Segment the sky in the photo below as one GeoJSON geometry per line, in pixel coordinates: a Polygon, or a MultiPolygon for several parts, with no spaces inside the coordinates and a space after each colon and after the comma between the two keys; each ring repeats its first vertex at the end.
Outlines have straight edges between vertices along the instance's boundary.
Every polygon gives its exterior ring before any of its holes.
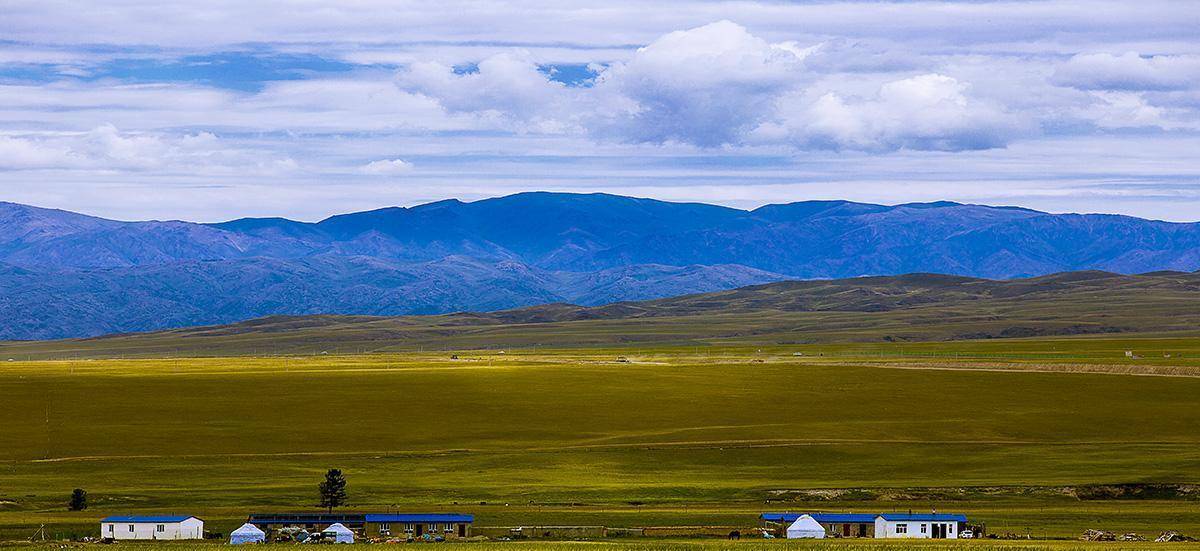
{"type": "Polygon", "coordinates": [[[815,199],[843,199],[890,204],[941,200],[1030,207],[1053,212],[1105,212],[1176,221],[1200,221],[1200,1],[909,2],[517,1],[378,1],[110,0],[103,2],[0,0],[0,199],[126,220],[175,219],[210,222],[255,215],[317,220],[333,214],[455,198],[470,200],[532,190],[602,192],[741,207],[815,199]]]}

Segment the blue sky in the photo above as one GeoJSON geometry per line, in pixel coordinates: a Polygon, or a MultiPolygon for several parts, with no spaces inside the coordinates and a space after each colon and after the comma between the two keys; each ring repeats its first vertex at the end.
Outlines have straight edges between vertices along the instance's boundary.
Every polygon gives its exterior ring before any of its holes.
{"type": "Polygon", "coordinates": [[[455,197],[467,200],[529,190],[598,191],[737,206],[832,198],[888,203],[942,200],[1025,206],[1058,212],[1109,212],[1172,220],[1200,221],[1200,44],[1200,4],[1193,2],[692,2],[332,2],[140,2],[78,3],[13,0],[0,15],[0,199],[126,219],[220,220],[273,214],[312,221],[336,213],[455,197]]]}

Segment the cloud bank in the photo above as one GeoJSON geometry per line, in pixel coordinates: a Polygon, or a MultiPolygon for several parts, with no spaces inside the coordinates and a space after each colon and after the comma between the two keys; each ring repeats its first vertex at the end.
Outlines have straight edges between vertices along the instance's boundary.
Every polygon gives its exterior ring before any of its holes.
{"type": "Polygon", "coordinates": [[[1191,220],[1200,205],[1200,170],[1192,154],[1200,138],[1200,47],[1193,37],[1200,4],[1173,1],[1117,2],[677,2],[662,6],[616,0],[602,10],[577,2],[411,3],[180,2],[170,7],[135,0],[101,8],[17,0],[0,13],[7,42],[0,42],[0,198],[124,217],[175,217],[210,220],[264,214],[314,218],[342,211],[458,196],[467,199],[532,189],[617,192],[745,206],[811,198],[843,198],[888,202],[943,199],[1027,205],[1052,210],[1095,210],[1191,220]]]}

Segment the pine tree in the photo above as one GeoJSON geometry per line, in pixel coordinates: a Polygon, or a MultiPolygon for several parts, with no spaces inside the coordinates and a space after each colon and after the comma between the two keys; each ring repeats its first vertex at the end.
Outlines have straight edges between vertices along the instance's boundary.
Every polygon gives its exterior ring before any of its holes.
{"type": "Polygon", "coordinates": [[[347,501],[346,486],[347,484],[346,479],[340,469],[329,469],[325,476],[325,480],[319,484],[320,500],[320,506],[328,509],[331,514],[333,507],[345,505],[347,501]]]}
{"type": "Polygon", "coordinates": [[[69,510],[74,511],[80,511],[84,510],[88,507],[87,498],[87,492],[83,489],[77,488],[72,491],[69,503],[69,510]]]}

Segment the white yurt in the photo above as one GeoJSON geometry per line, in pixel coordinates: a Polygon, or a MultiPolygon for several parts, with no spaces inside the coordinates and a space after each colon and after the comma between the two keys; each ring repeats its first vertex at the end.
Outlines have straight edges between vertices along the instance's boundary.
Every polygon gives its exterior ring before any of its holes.
{"type": "Polygon", "coordinates": [[[336,523],[321,531],[324,538],[333,538],[335,543],[354,543],[354,533],[349,529],[340,523],[336,523]]]}
{"type": "Polygon", "coordinates": [[[814,538],[824,538],[826,534],[825,529],[812,517],[806,514],[801,516],[787,528],[786,535],[787,539],[814,538]]]}
{"type": "Polygon", "coordinates": [[[256,526],[247,522],[237,529],[231,532],[230,543],[235,544],[265,543],[266,533],[256,526]]]}

